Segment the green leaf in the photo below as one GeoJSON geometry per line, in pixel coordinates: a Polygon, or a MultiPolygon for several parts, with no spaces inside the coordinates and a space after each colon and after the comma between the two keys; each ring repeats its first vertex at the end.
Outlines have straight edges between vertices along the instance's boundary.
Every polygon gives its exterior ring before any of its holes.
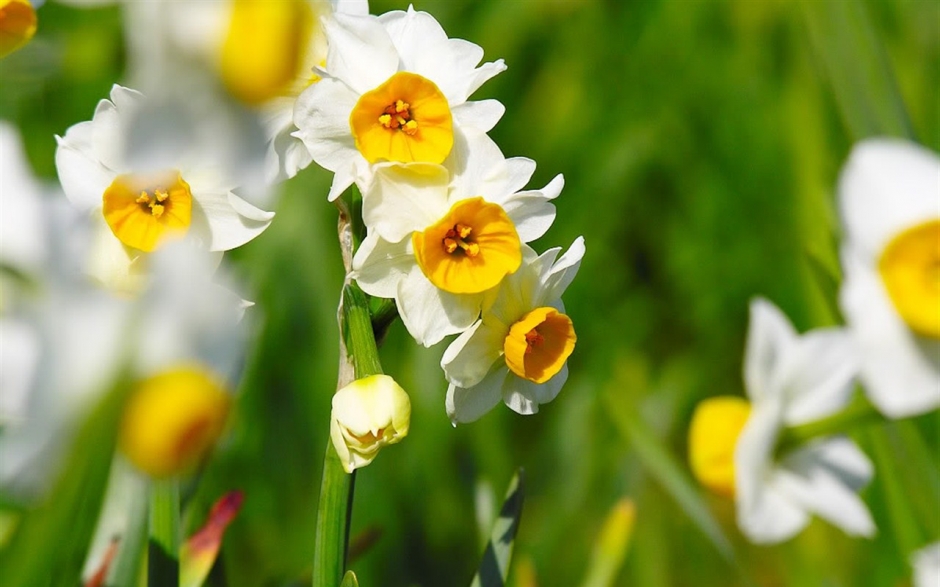
{"type": "Polygon", "coordinates": [[[358,580],[354,572],[350,570],[346,572],[345,576],[344,576],[340,587],[359,587],[358,580]]]}
{"type": "Polygon", "coordinates": [[[331,442],[327,441],[317,514],[312,583],[313,587],[331,587],[338,584],[341,579],[346,560],[355,476],[356,472],[348,474],[344,471],[342,463],[331,442]]]}
{"type": "Polygon", "coordinates": [[[143,560],[148,533],[149,501],[149,493],[147,483],[141,482],[134,493],[128,508],[128,524],[120,540],[116,557],[108,572],[105,583],[108,587],[119,587],[136,585],[143,560]]]}
{"type": "Polygon", "coordinates": [[[613,584],[622,566],[631,542],[635,518],[635,505],[629,498],[622,498],[612,508],[595,543],[590,562],[582,587],[609,587],[613,584]]]}
{"type": "Polygon", "coordinates": [[[506,583],[509,568],[515,539],[521,518],[524,495],[524,474],[522,469],[518,469],[511,481],[503,505],[495,522],[483,554],[482,560],[477,573],[470,587],[503,587],[506,583]]]}
{"type": "Polygon", "coordinates": [[[179,484],[177,478],[155,482],[152,488],[150,500],[150,536],[148,552],[148,586],[153,587],[178,587],[180,578],[179,555],[181,537],[179,484]]]}
{"type": "Polygon", "coordinates": [[[611,415],[613,422],[623,438],[630,444],[647,470],[679,505],[725,560],[738,571],[744,581],[750,582],[728,539],[711,513],[695,485],[680,465],[639,415],[639,410],[623,410],[622,401],[613,388],[609,388],[603,397],[608,406],[607,413],[611,415]]]}

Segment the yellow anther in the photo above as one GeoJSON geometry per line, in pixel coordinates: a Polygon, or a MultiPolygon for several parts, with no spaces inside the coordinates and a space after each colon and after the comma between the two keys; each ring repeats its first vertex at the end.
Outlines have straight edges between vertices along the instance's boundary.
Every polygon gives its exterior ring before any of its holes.
{"type": "Polygon", "coordinates": [[[479,253],[480,249],[478,243],[468,243],[464,242],[461,246],[469,257],[476,257],[479,253]]]}
{"type": "Polygon", "coordinates": [[[387,114],[383,114],[378,119],[381,124],[387,128],[391,127],[391,115],[387,114]]]}
{"type": "Polygon", "coordinates": [[[155,189],[154,194],[157,202],[163,203],[169,196],[169,193],[165,190],[157,188],[159,189],[155,189]]]}
{"type": "Polygon", "coordinates": [[[443,241],[444,248],[447,253],[454,253],[458,247],[457,241],[452,238],[445,238],[443,241]]]}
{"type": "Polygon", "coordinates": [[[407,112],[410,107],[411,106],[400,99],[396,101],[395,109],[397,113],[407,112]]]}
{"type": "Polygon", "coordinates": [[[150,206],[152,215],[156,218],[160,218],[164,211],[165,207],[160,204],[151,204],[150,206]]]}
{"type": "Polygon", "coordinates": [[[410,135],[414,135],[418,129],[418,125],[416,121],[411,120],[403,125],[403,130],[406,134],[410,135]]]}
{"type": "Polygon", "coordinates": [[[472,231],[472,227],[461,223],[456,224],[454,229],[460,237],[462,239],[467,239],[472,231]]]}
{"type": "Polygon", "coordinates": [[[135,201],[136,203],[141,204],[150,204],[150,198],[149,194],[145,191],[141,191],[139,197],[135,201]]]}

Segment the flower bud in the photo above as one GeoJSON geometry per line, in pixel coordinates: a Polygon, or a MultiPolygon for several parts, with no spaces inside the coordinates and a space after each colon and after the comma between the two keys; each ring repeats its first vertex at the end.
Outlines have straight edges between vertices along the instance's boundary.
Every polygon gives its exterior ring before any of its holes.
{"type": "Polygon", "coordinates": [[[337,391],[332,401],[331,441],[341,460],[345,471],[349,473],[370,463],[383,446],[396,443],[406,436],[409,428],[411,408],[409,395],[388,375],[373,375],[355,381],[337,391]]]}
{"type": "Polygon", "coordinates": [[[37,20],[35,11],[29,0],[0,0],[0,57],[3,57],[25,45],[35,34],[37,27],[37,20]]]}
{"type": "Polygon", "coordinates": [[[742,398],[731,396],[721,396],[707,399],[699,403],[693,414],[689,432],[689,459],[693,474],[700,483],[718,494],[733,498],[735,492],[734,456],[736,443],[747,420],[751,409],[749,402],[742,398]]]}
{"type": "Polygon", "coordinates": [[[202,368],[189,365],[165,371],[142,381],[136,387],[125,409],[120,432],[120,446],[125,454],[138,468],[154,477],[166,477],[183,472],[199,462],[211,448],[222,432],[232,399],[219,382],[202,368]]]}

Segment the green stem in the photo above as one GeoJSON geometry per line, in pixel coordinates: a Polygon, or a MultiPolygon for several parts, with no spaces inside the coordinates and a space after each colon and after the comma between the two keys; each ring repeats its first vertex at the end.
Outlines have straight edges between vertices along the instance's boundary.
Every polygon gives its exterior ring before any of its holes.
{"type": "Polygon", "coordinates": [[[155,482],[151,490],[149,516],[150,534],[148,564],[148,587],[179,587],[179,555],[181,534],[180,525],[180,497],[178,480],[173,478],[155,482]]]}
{"type": "Polygon", "coordinates": [[[120,540],[115,561],[107,574],[106,585],[110,587],[118,587],[137,584],[141,564],[147,539],[149,510],[149,491],[146,482],[135,483],[131,502],[129,506],[128,525],[120,540]]]}
{"type": "MultiPolygon", "coordinates": [[[[318,509],[313,567],[313,587],[332,587],[340,584],[345,570],[355,482],[355,474],[346,474],[332,443],[328,441],[325,454],[318,509]]],[[[341,329],[346,356],[343,361],[351,364],[355,379],[382,373],[382,369],[372,325],[368,299],[355,283],[347,283],[343,290],[341,312],[341,329]]],[[[347,384],[341,368],[340,387],[347,384]]]]}
{"type": "Polygon", "coordinates": [[[848,405],[846,409],[826,418],[805,424],[787,428],[783,432],[777,445],[777,455],[783,455],[817,438],[841,434],[854,428],[886,421],[885,417],[862,395],[858,395],[854,401],[848,405]]]}

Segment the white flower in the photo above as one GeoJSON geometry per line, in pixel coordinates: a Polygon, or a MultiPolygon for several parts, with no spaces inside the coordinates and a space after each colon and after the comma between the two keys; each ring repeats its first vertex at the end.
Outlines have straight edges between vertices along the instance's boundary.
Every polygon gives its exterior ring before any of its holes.
{"type": "Polygon", "coordinates": [[[861,379],[872,402],[887,416],[897,418],[921,413],[940,407],[940,287],[938,281],[940,262],[940,157],[914,144],[900,140],[874,139],[861,142],[853,150],[840,178],[839,201],[845,234],[842,250],[844,277],[840,300],[848,325],[861,354],[861,379]]]}
{"type": "Polygon", "coordinates": [[[295,105],[294,122],[314,161],[335,174],[329,197],[332,202],[360,175],[368,175],[368,165],[383,161],[441,163],[450,155],[456,134],[461,130],[472,127],[487,132],[497,123],[505,108],[496,101],[467,102],[468,98],[485,82],[505,69],[502,59],[477,67],[484,53],[479,46],[460,39],[450,39],[432,16],[409,7],[408,12],[394,11],[377,17],[336,14],[322,21],[329,45],[326,66],[316,70],[323,79],[303,92],[295,105]]]}
{"type": "Polygon", "coordinates": [[[577,273],[585,250],[583,240],[580,236],[563,256],[557,259],[560,248],[550,249],[537,258],[534,251],[525,246],[525,261],[518,271],[504,280],[493,301],[481,318],[451,344],[445,352],[441,365],[450,384],[446,395],[446,410],[453,423],[475,421],[501,401],[519,414],[532,414],[538,411],[539,405],[553,401],[568,377],[567,360],[575,345],[576,337],[571,320],[565,314],[561,296],[577,273]]]}
{"type": "Polygon", "coordinates": [[[330,435],[332,443],[347,473],[370,464],[384,446],[397,443],[407,436],[410,424],[411,404],[407,393],[389,376],[380,374],[359,379],[337,391],[332,400],[331,427],[330,435]]]}
{"type": "Polygon", "coordinates": [[[564,183],[560,175],[541,190],[521,191],[535,170],[535,162],[522,158],[505,159],[495,144],[482,131],[472,130],[459,137],[454,149],[467,153],[464,167],[452,168],[429,164],[380,164],[363,195],[363,218],[370,231],[353,259],[353,276],[365,292],[375,296],[395,299],[406,328],[419,343],[430,347],[448,335],[464,331],[478,318],[486,293],[520,266],[522,245],[542,236],[555,218],[555,207],[550,201],[559,195],[564,183]]]}
{"type": "Polygon", "coordinates": [[[266,174],[269,181],[293,176],[312,162],[309,152],[298,137],[291,136],[297,129],[293,122],[294,103],[301,92],[320,79],[313,68],[326,62],[327,42],[319,18],[333,13],[368,15],[368,2],[363,0],[221,0],[212,2],[128,2],[128,34],[132,47],[132,55],[138,58],[142,76],[153,75],[159,64],[154,63],[153,36],[149,31],[155,18],[166,22],[163,32],[171,49],[164,60],[173,64],[169,72],[174,75],[180,68],[200,64],[204,76],[219,78],[230,92],[245,103],[261,111],[267,136],[266,174]],[[148,29],[148,34],[141,34],[141,29],[148,29]]]}
{"type": "Polygon", "coordinates": [[[935,542],[913,553],[911,560],[914,571],[914,587],[935,587],[940,584],[940,542],[935,542]]]}
{"type": "Polygon", "coordinates": [[[92,121],[72,125],[64,137],[58,137],[56,160],[60,181],[67,196],[77,207],[99,217],[92,273],[107,284],[118,289],[133,289],[139,285],[139,268],[146,256],[170,239],[184,236],[208,251],[219,252],[240,246],[261,233],[269,224],[274,214],[260,210],[233,193],[235,182],[197,153],[179,149],[172,158],[167,149],[153,148],[155,166],[149,166],[138,158],[129,161],[127,145],[136,138],[128,137],[129,122],[146,103],[141,93],[115,85],[111,93],[111,100],[101,100],[92,121]]]}
{"type": "Polygon", "coordinates": [[[818,440],[775,459],[777,440],[783,427],[801,424],[829,416],[843,408],[849,399],[858,365],[854,350],[846,333],[838,328],[818,329],[799,337],[784,315],[770,302],[759,298],[751,303],[751,316],[745,360],[744,376],[751,412],[738,439],[734,454],[734,473],[738,526],[752,541],[760,543],[778,542],[793,536],[806,526],[813,513],[853,535],[872,536],[875,529],[870,513],[855,491],[871,480],[872,464],[853,442],[845,438],[818,440]]]}

